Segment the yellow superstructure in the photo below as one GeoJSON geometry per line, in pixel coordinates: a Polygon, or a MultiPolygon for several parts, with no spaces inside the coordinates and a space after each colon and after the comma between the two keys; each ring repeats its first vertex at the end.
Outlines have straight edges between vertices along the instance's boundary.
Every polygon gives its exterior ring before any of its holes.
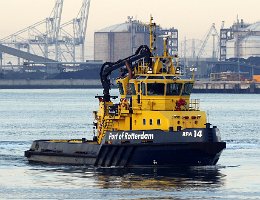
{"type": "MultiPolygon", "coordinates": [[[[94,113],[97,132],[97,142],[101,142],[107,131],[117,131],[140,130],[148,131],[153,130],[173,131],[182,130],[188,128],[205,128],[206,120],[206,116],[205,112],[199,110],[199,100],[191,100],[190,96],[194,81],[193,79],[181,79],[181,73],[178,64],[178,60],[177,56],[172,56],[168,55],[167,46],[167,36],[164,41],[164,50],[163,55],[152,55],[151,59],[151,63],[147,63],[144,59],[138,59],[131,65],[125,60],[125,68],[129,72],[116,80],[121,96],[118,103],[114,103],[110,100],[105,100],[99,96],[99,111],[94,113]]],[[[154,37],[153,30],[155,25],[151,17],[150,26],[150,40],[154,42],[154,37]]],[[[150,51],[152,52],[155,48],[153,42],[150,42],[150,51]]]]}

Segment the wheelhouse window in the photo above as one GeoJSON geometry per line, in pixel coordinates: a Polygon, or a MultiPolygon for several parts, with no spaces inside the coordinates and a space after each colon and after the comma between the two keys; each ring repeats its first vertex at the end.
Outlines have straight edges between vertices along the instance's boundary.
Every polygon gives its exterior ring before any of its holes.
{"type": "Polygon", "coordinates": [[[148,79],[164,79],[164,77],[162,76],[148,76],[147,80],[148,79]]]}
{"type": "Polygon", "coordinates": [[[146,95],[146,87],[145,83],[141,83],[141,85],[142,95],[146,95]]]}
{"type": "Polygon", "coordinates": [[[120,95],[124,95],[124,91],[123,86],[121,82],[120,82],[116,85],[118,85],[120,95]]]}
{"type": "Polygon", "coordinates": [[[165,84],[163,83],[147,83],[147,95],[152,95],[150,96],[157,95],[164,95],[164,90],[165,84]]]}
{"type": "Polygon", "coordinates": [[[173,95],[180,95],[180,93],[182,88],[182,84],[180,83],[169,83],[168,85],[167,83],[166,95],[170,96],[173,95]]]}
{"type": "Polygon", "coordinates": [[[146,119],[143,119],[143,125],[146,125],[146,119]]]}
{"type": "Polygon", "coordinates": [[[148,77],[144,76],[139,76],[136,78],[140,80],[141,79],[146,79],[148,77]]]}
{"type": "Polygon", "coordinates": [[[192,91],[193,87],[193,83],[185,83],[184,85],[184,89],[182,95],[190,95],[192,91]]]}
{"type": "Polygon", "coordinates": [[[129,83],[131,84],[128,84],[127,94],[130,95],[136,95],[136,92],[134,83],[129,83]]]}
{"type": "Polygon", "coordinates": [[[170,79],[171,81],[171,79],[174,80],[181,79],[179,77],[173,76],[165,76],[166,79],[170,79]]]}

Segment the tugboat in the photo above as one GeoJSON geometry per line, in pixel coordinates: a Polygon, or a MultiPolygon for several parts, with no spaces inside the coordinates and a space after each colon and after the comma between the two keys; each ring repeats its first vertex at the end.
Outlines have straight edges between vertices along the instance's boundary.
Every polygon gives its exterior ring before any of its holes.
{"type": "Polygon", "coordinates": [[[177,61],[177,56],[169,56],[167,48],[167,37],[164,38],[164,51],[162,55],[152,55],[155,49],[154,45],[155,37],[154,33],[156,26],[151,16],[150,23],[150,47],[143,45],[139,47],[133,55],[116,62],[107,62],[103,64],[100,72],[100,76],[103,88],[103,96],[96,96],[99,101],[99,110],[94,112],[94,130],[95,134],[92,140],[87,140],[84,138],[76,140],[38,140],[34,141],[30,149],[24,152],[29,162],[45,163],[50,164],[87,165],[102,168],[118,167],[125,168],[152,167],[170,167],[183,165],[190,166],[215,165],[218,161],[222,151],[226,148],[226,143],[221,141],[219,129],[207,122],[206,116],[205,112],[199,109],[199,100],[193,100],[189,98],[194,84],[194,78],[190,79],[181,79],[181,71],[177,61]],[[117,98],[110,95],[111,83],[110,76],[112,72],[121,68],[122,75],[116,79],[120,95],[120,99],[117,103],[113,103],[111,99],[117,98]]]}

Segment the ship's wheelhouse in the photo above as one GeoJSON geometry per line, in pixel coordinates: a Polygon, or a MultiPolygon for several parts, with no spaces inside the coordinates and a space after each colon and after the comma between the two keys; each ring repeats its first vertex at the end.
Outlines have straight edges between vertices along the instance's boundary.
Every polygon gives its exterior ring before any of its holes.
{"type": "MultiPolygon", "coordinates": [[[[133,109],[142,106],[142,110],[173,110],[176,106],[176,101],[181,99],[185,100],[187,106],[189,105],[190,100],[190,96],[193,86],[193,80],[182,80],[174,76],[161,76],[163,75],[156,76],[146,76],[142,75],[144,76],[139,76],[135,78],[128,81],[127,77],[123,79],[118,79],[117,83],[121,97],[128,99],[131,103],[133,109]]],[[[185,109],[188,110],[188,107],[185,109]]]]}

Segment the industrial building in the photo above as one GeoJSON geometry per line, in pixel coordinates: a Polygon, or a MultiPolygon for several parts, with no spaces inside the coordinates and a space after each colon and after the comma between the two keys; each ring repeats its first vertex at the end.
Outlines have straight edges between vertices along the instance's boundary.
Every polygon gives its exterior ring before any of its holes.
{"type": "MultiPolygon", "coordinates": [[[[118,60],[129,56],[133,54],[139,46],[145,44],[149,46],[149,26],[137,20],[133,20],[132,17],[128,17],[128,21],[123,23],[114,25],[107,27],[95,32],[94,37],[94,60],[98,60],[114,62],[118,60]]],[[[161,28],[160,26],[156,26],[156,31],[157,39],[155,42],[156,49],[155,54],[158,52],[163,52],[163,37],[168,36],[168,41],[169,53],[172,55],[177,54],[178,50],[178,30],[174,28],[166,29],[161,28]]]]}
{"type": "Polygon", "coordinates": [[[254,75],[260,74],[260,21],[253,24],[245,23],[243,19],[239,20],[237,20],[230,28],[226,28],[222,27],[220,30],[219,49],[220,47],[219,61],[215,62],[211,62],[213,67],[209,70],[211,80],[222,80],[235,81],[252,80],[254,75]]]}
{"type": "Polygon", "coordinates": [[[250,57],[260,57],[260,22],[255,22],[257,23],[251,24],[245,23],[243,19],[241,20],[237,20],[237,22],[233,24],[230,28],[222,28],[220,31],[220,60],[223,61],[230,58],[242,58],[246,59],[250,57]]]}

